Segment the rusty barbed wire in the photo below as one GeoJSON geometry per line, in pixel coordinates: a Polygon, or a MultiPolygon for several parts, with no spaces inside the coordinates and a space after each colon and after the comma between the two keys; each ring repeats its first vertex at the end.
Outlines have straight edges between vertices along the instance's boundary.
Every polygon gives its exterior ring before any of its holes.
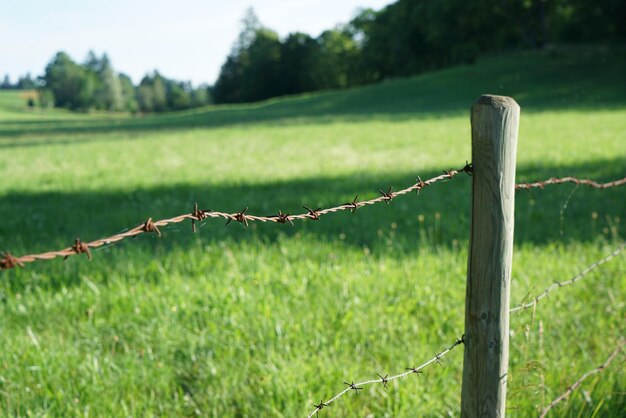
{"type": "Polygon", "coordinates": [[[161,234],[159,227],[190,220],[192,224],[192,231],[196,232],[195,222],[210,218],[217,218],[226,219],[226,226],[233,221],[248,226],[249,222],[270,222],[283,224],[288,223],[293,225],[293,221],[306,219],[319,220],[321,216],[341,211],[349,211],[353,213],[361,207],[382,202],[388,203],[395,197],[408,194],[414,191],[419,192],[426,187],[438,182],[452,179],[459,173],[472,174],[472,164],[467,162],[463,168],[456,170],[445,170],[442,174],[425,181],[418,177],[416,183],[404,189],[394,192],[390,187],[388,192],[382,192],[381,196],[368,200],[358,201],[358,195],[350,202],[324,209],[320,208],[314,210],[305,206],[306,213],[292,215],[279,211],[277,215],[265,216],[260,216],[247,213],[248,207],[237,213],[228,213],[198,208],[197,202],[194,206],[193,212],[166,219],[154,221],[150,218],[146,221],[127,231],[107,237],[88,242],[84,242],[77,238],[74,245],[61,250],[16,257],[6,251],[0,259],[0,270],[9,269],[39,260],[49,260],[59,257],[66,259],[71,256],[84,253],[91,259],[90,249],[112,244],[127,238],[146,233],[155,233],[160,236],[161,234]]]}
{"type": "Polygon", "coordinates": [[[557,281],[546,288],[543,292],[536,296],[529,302],[520,304],[520,305],[510,309],[509,312],[512,313],[528,309],[536,306],[540,300],[548,296],[553,290],[575,283],[580,280],[594,269],[604,264],[617,256],[626,249],[626,240],[622,244],[607,256],[593,263],[581,271],[577,275],[570,279],[562,282],[557,281]]]}
{"type": "Polygon", "coordinates": [[[307,418],[311,418],[315,415],[318,415],[320,410],[331,405],[335,401],[346,393],[352,390],[358,394],[358,390],[362,390],[363,386],[375,384],[381,384],[386,390],[388,387],[388,382],[398,379],[406,377],[413,374],[417,375],[422,374],[421,370],[429,365],[433,363],[442,364],[440,360],[457,346],[465,343],[465,336],[460,337],[449,347],[435,355],[434,357],[419,366],[406,368],[406,371],[396,375],[390,376],[387,375],[383,376],[377,373],[378,379],[369,380],[357,383],[351,382],[352,383],[343,382],[347,387],[328,400],[326,401],[321,400],[319,404],[314,405],[315,409],[311,413],[307,415],[307,418]]]}
{"type": "MultiPolygon", "coordinates": [[[[122,233],[88,242],[84,242],[77,238],[74,245],[60,250],[16,257],[9,252],[4,252],[0,258],[0,270],[22,267],[27,263],[43,260],[49,260],[59,257],[66,259],[71,256],[85,253],[90,261],[92,257],[90,249],[113,244],[125,239],[145,233],[155,233],[161,237],[159,227],[191,220],[192,232],[196,232],[196,221],[201,221],[208,218],[219,218],[226,219],[226,226],[234,220],[246,226],[252,221],[279,223],[283,224],[288,223],[292,225],[294,220],[320,220],[320,216],[341,211],[349,211],[353,213],[361,207],[382,202],[389,203],[395,197],[408,194],[414,191],[418,193],[424,188],[440,181],[452,179],[458,174],[463,172],[471,176],[473,172],[472,164],[467,162],[463,168],[456,170],[444,170],[442,174],[423,182],[418,175],[416,183],[404,189],[395,192],[390,187],[387,192],[380,190],[381,196],[368,200],[358,201],[358,193],[352,201],[334,207],[323,209],[319,208],[314,210],[306,206],[302,207],[308,212],[295,215],[286,214],[279,210],[278,215],[262,216],[247,214],[248,206],[239,212],[233,213],[220,212],[209,209],[199,209],[196,203],[192,212],[171,218],[153,221],[151,217],[139,225],[122,233]]],[[[521,189],[542,188],[547,185],[571,182],[582,184],[601,189],[619,186],[626,184],[626,178],[606,183],[599,183],[591,180],[572,177],[552,178],[540,182],[516,184],[515,189],[521,189]]]]}
{"type": "Polygon", "coordinates": [[[557,178],[553,177],[543,181],[538,181],[527,183],[519,183],[515,185],[515,189],[520,190],[528,190],[534,188],[543,188],[547,185],[551,185],[567,183],[573,183],[577,185],[584,185],[598,189],[604,189],[624,185],[626,184],[626,177],[616,180],[604,183],[600,183],[589,179],[581,179],[568,176],[569,177],[557,178]]]}
{"type": "Polygon", "coordinates": [[[622,338],[618,342],[616,349],[614,350],[603,364],[596,368],[589,371],[584,374],[575,382],[567,388],[565,392],[556,398],[548,405],[544,408],[538,418],[545,418],[549,411],[560,402],[568,398],[575,389],[580,386],[585,379],[592,375],[600,373],[605,370],[618,355],[623,349],[623,347],[626,341],[622,338]]]}

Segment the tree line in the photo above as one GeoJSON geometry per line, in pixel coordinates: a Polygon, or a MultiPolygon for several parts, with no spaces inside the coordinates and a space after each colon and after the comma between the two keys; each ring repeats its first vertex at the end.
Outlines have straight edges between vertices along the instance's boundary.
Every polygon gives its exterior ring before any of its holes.
{"type": "Polygon", "coordinates": [[[475,0],[470,2],[459,0],[399,0],[379,10],[363,9],[349,22],[323,32],[317,38],[301,32],[292,33],[281,39],[276,32],[262,25],[251,8],[243,18],[243,28],[224,63],[213,88],[203,85],[195,88],[189,83],[166,78],[156,71],[146,75],[136,87],[127,75],[115,72],[106,53],[99,57],[91,51],[81,65],[64,52],[58,52],[46,67],[43,75],[34,80],[28,74],[12,86],[7,76],[0,88],[38,88],[41,105],[61,107],[76,110],[98,110],[140,112],[157,112],[186,109],[211,103],[230,103],[251,102],[284,95],[361,85],[473,61],[481,55],[519,48],[540,48],[557,43],[625,43],[626,27],[622,22],[626,12],[626,0],[475,0]]]}
{"type": "Polygon", "coordinates": [[[541,48],[553,43],[623,43],[626,39],[626,25],[622,22],[626,12],[626,3],[622,0],[475,0],[470,2],[459,0],[400,0],[378,11],[370,9],[361,10],[350,22],[325,31],[315,38],[303,33],[293,33],[282,39],[272,30],[262,25],[252,10],[248,11],[243,21],[243,29],[223,65],[213,90],[215,103],[231,103],[256,101],[278,96],[332,88],[346,87],[380,81],[387,78],[411,75],[456,64],[472,62],[481,55],[518,48],[541,48]]]}
{"type": "Polygon", "coordinates": [[[205,105],[211,103],[209,86],[203,85],[194,88],[190,82],[182,82],[166,78],[156,71],[143,77],[139,85],[135,86],[129,76],[115,71],[106,53],[99,57],[91,50],[82,64],[76,63],[66,52],[58,52],[47,65],[43,75],[34,80],[28,74],[26,78],[21,78],[16,85],[12,85],[6,75],[0,88],[37,88],[39,93],[39,102],[42,107],[58,107],[73,110],[96,110],[138,112],[157,112],[181,110],[205,105]]]}
{"type": "Polygon", "coordinates": [[[37,86],[36,81],[32,77],[30,73],[28,73],[24,76],[19,77],[15,84],[11,83],[9,75],[4,76],[2,83],[0,83],[0,90],[5,90],[18,89],[22,90],[35,89],[37,86]]]}

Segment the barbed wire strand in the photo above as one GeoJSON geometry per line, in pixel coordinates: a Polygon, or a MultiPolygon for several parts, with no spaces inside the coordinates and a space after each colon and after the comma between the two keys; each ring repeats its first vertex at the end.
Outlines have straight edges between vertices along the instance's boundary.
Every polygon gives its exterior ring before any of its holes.
{"type": "Polygon", "coordinates": [[[451,346],[442,351],[426,362],[416,367],[408,367],[405,372],[391,376],[378,374],[379,378],[356,383],[352,382],[351,383],[345,382],[344,383],[347,387],[325,402],[322,400],[319,404],[315,405],[315,409],[306,418],[311,418],[319,413],[323,408],[328,407],[335,401],[346,393],[352,390],[357,392],[367,385],[380,384],[385,388],[387,388],[388,382],[406,377],[413,374],[422,374],[421,370],[433,363],[442,364],[441,359],[459,345],[464,344],[465,340],[463,335],[461,338],[456,340],[451,346]]]}
{"type": "Polygon", "coordinates": [[[581,179],[569,176],[568,177],[558,178],[550,178],[546,180],[527,183],[519,183],[515,185],[515,189],[524,189],[526,190],[534,188],[543,188],[547,185],[561,184],[566,183],[573,183],[577,185],[584,185],[598,189],[605,189],[626,184],[626,177],[616,180],[604,183],[600,183],[589,179],[581,179]]]}
{"type": "Polygon", "coordinates": [[[341,211],[350,211],[354,213],[358,208],[382,202],[388,203],[397,196],[405,195],[415,191],[419,194],[421,190],[435,183],[445,180],[451,180],[459,173],[464,172],[471,176],[472,168],[469,162],[464,167],[458,170],[447,170],[442,174],[425,181],[418,177],[416,183],[404,189],[394,192],[390,187],[387,192],[380,190],[381,196],[368,200],[358,201],[358,195],[350,202],[324,209],[313,209],[304,207],[308,212],[294,215],[279,211],[277,215],[263,216],[248,214],[248,206],[238,213],[228,213],[215,211],[208,209],[199,209],[196,203],[193,212],[166,219],[154,221],[150,218],[143,223],[124,232],[89,242],[84,242],[76,238],[74,245],[61,250],[16,257],[6,251],[0,259],[0,270],[9,269],[39,260],[49,260],[59,257],[66,259],[71,256],[81,254],[86,254],[88,258],[92,259],[91,249],[118,242],[127,238],[146,233],[156,233],[159,237],[161,233],[159,227],[191,220],[192,224],[192,231],[196,232],[196,221],[200,222],[209,218],[221,218],[227,220],[226,224],[235,221],[247,226],[250,221],[269,222],[293,225],[293,221],[306,219],[319,220],[321,216],[341,211]]]}
{"type": "Polygon", "coordinates": [[[617,256],[626,249],[626,240],[623,243],[607,256],[595,262],[584,269],[571,279],[561,282],[555,282],[548,287],[541,293],[533,298],[533,300],[529,302],[520,304],[520,305],[510,309],[509,312],[512,313],[528,309],[536,306],[539,301],[549,295],[553,290],[575,283],[585,277],[589,273],[598,267],[606,263],[617,256]]]}
{"type": "MultiPolygon", "coordinates": [[[[247,225],[252,221],[279,223],[283,224],[288,223],[292,225],[294,220],[319,220],[321,216],[336,212],[349,210],[353,213],[361,207],[382,202],[389,203],[395,197],[408,194],[414,191],[418,193],[426,187],[444,180],[450,180],[462,171],[471,176],[473,170],[471,163],[466,163],[464,167],[458,170],[445,170],[443,174],[424,181],[418,177],[416,183],[404,189],[394,192],[390,187],[387,192],[379,190],[381,196],[370,200],[358,201],[358,195],[350,202],[334,207],[323,209],[319,208],[314,210],[305,206],[307,213],[293,215],[279,211],[278,215],[268,216],[262,216],[247,214],[248,206],[238,213],[228,213],[215,211],[208,209],[199,209],[196,203],[193,213],[180,215],[172,218],[153,221],[151,217],[145,222],[122,233],[89,242],[85,242],[76,237],[74,245],[61,250],[15,257],[9,252],[4,252],[0,260],[0,270],[11,269],[17,267],[24,267],[24,264],[40,260],[49,260],[59,257],[66,259],[71,256],[85,253],[90,260],[92,259],[91,249],[116,243],[127,238],[136,236],[145,233],[155,233],[161,235],[159,228],[170,224],[179,223],[189,219],[192,224],[192,231],[196,232],[195,222],[210,218],[221,218],[227,220],[226,224],[235,221],[247,225]]],[[[602,189],[626,184],[626,178],[606,183],[599,183],[586,179],[579,179],[572,177],[552,178],[541,182],[517,184],[516,189],[542,188],[546,185],[570,182],[587,185],[591,187],[602,189]]]]}
{"type": "MultiPolygon", "coordinates": [[[[389,381],[408,376],[408,375],[419,372],[423,368],[434,362],[439,362],[442,356],[446,354],[458,345],[464,343],[464,337],[458,340],[449,348],[422,365],[416,368],[407,368],[406,372],[391,377],[379,375],[379,379],[370,380],[357,383],[353,383],[343,382],[347,387],[336,395],[328,400],[315,405],[315,410],[309,414],[307,418],[310,418],[324,408],[330,406],[330,404],[351,390],[357,391],[362,389],[362,386],[379,383],[386,387],[389,381]]],[[[509,310],[512,313],[524,310],[536,306],[538,301],[548,296],[551,291],[558,288],[572,284],[580,280],[590,272],[596,268],[606,263],[626,249],[626,241],[611,253],[602,259],[595,262],[584,269],[576,276],[564,282],[557,282],[548,287],[546,290],[534,298],[532,302],[520,305],[509,310]]],[[[606,364],[595,370],[606,367],[606,364]]],[[[562,399],[557,401],[552,403],[559,403],[562,399]]]]}
{"type": "Polygon", "coordinates": [[[548,405],[544,408],[538,418],[545,418],[549,411],[555,406],[562,401],[567,399],[575,389],[579,387],[585,379],[592,375],[600,373],[605,370],[618,355],[623,349],[624,343],[625,345],[625,341],[622,337],[619,341],[616,348],[602,365],[585,373],[575,382],[567,388],[565,392],[556,398],[548,405]]]}

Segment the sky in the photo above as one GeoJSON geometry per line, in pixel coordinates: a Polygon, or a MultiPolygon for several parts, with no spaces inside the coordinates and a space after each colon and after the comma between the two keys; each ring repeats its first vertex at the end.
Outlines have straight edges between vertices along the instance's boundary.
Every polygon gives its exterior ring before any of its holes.
{"type": "Polygon", "coordinates": [[[82,62],[91,48],[99,55],[106,51],[116,70],[130,75],[134,82],[139,82],[143,75],[156,69],[166,77],[193,82],[213,84],[222,65],[241,29],[241,20],[249,7],[253,8],[263,25],[277,31],[281,37],[298,30],[316,37],[324,30],[349,21],[359,8],[381,9],[393,0],[180,0],[176,1],[152,0],[111,0],[105,1],[83,0],[0,0],[0,78],[8,74],[13,82],[29,71],[33,76],[42,74],[46,65],[58,50],[66,51],[75,61],[82,62]]]}

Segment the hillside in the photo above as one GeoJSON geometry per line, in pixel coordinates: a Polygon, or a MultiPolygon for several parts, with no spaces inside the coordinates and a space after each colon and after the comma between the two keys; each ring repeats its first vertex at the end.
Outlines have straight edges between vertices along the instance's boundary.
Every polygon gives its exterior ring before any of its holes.
{"type": "Polygon", "coordinates": [[[472,65],[462,66],[404,79],[391,80],[378,84],[338,91],[332,91],[282,98],[246,105],[211,106],[190,111],[131,118],[100,114],[95,117],[54,110],[41,113],[18,110],[16,92],[0,92],[0,137],[40,132],[62,132],[88,130],[142,130],[185,127],[215,127],[227,125],[264,122],[286,123],[295,118],[299,123],[310,119],[345,120],[357,120],[364,118],[402,119],[420,117],[439,117],[467,112],[469,103],[484,92],[514,97],[525,111],[592,109],[608,109],[626,106],[626,84],[623,79],[626,68],[626,53],[623,47],[560,47],[548,50],[512,53],[483,59],[472,65]],[[64,121],[62,128],[48,120],[61,117],[64,121]],[[38,123],[42,116],[47,120],[38,123]],[[19,118],[21,123],[14,122],[19,118]]]}

